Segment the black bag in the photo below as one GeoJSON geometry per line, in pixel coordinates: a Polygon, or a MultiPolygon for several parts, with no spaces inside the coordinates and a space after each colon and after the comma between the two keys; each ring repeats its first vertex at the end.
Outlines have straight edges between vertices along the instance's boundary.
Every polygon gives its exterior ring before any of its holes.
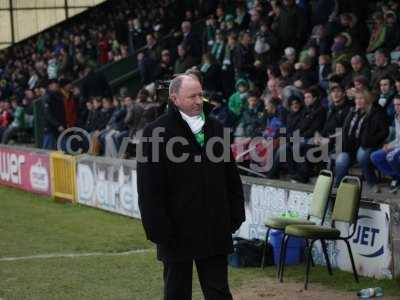
{"type": "MultiPolygon", "coordinates": [[[[233,239],[233,244],[234,252],[228,256],[228,264],[233,267],[260,267],[261,265],[262,258],[265,242],[261,240],[257,239],[248,240],[237,237],[233,239]]],[[[272,252],[272,248],[270,244],[268,246],[267,253],[270,253],[266,259],[266,265],[273,265],[272,252]]]]}

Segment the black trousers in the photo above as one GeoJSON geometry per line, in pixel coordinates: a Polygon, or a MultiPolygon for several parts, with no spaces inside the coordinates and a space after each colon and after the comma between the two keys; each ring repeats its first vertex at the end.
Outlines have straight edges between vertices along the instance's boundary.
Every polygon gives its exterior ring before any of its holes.
{"type": "MultiPolygon", "coordinates": [[[[232,296],[229,289],[228,278],[227,257],[222,255],[203,259],[196,259],[195,262],[200,283],[202,291],[206,300],[232,300],[232,296]]],[[[192,287],[193,261],[174,262],[164,262],[164,300],[192,300],[192,287]]]]}

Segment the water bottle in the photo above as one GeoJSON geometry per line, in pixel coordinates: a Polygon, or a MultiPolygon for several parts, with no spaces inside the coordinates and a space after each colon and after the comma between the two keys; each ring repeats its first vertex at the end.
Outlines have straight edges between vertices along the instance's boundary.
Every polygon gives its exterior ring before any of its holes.
{"type": "Polygon", "coordinates": [[[357,294],[360,298],[364,299],[368,299],[374,297],[381,297],[383,296],[383,292],[382,288],[378,287],[374,288],[368,288],[360,290],[357,294]]]}

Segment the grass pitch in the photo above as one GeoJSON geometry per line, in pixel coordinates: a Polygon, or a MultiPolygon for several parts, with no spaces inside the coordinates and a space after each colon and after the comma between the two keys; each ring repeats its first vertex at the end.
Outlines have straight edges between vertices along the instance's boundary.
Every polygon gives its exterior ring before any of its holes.
{"type": "MultiPolygon", "coordinates": [[[[0,188],[0,299],[5,300],[34,300],[83,299],[87,300],[114,299],[118,300],[131,299],[145,300],[150,299],[162,299],[162,266],[155,258],[154,246],[146,240],[140,221],[78,205],[54,203],[51,199],[8,188],[0,188]],[[4,257],[23,257],[50,254],[76,254],[76,257],[59,257],[5,261],[4,257]],[[138,249],[147,250],[143,252],[134,252],[123,255],[109,255],[138,249]],[[93,256],[78,256],[89,253],[99,253],[93,256]]],[[[319,283],[331,288],[354,292],[364,287],[382,286],[386,295],[396,295],[400,297],[400,281],[378,280],[363,278],[360,285],[355,284],[351,274],[334,270],[334,276],[330,277],[322,267],[315,267],[311,273],[311,290],[313,284],[319,283]]],[[[257,268],[241,269],[230,269],[230,281],[232,288],[245,288],[253,280],[269,276],[275,281],[275,268],[268,267],[264,271],[257,268]]],[[[303,281],[304,277],[304,266],[286,268],[285,280],[303,281]]],[[[194,275],[194,299],[201,299],[201,293],[196,275],[194,275]]]]}

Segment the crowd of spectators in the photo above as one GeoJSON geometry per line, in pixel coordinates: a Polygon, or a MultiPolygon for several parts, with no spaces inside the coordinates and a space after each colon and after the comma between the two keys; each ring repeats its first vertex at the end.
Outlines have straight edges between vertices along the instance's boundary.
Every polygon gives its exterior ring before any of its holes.
{"type": "MultiPolygon", "coordinates": [[[[379,173],[392,177],[391,187],[394,192],[400,185],[399,108],[400,78],[400,29],[398,25],[400,13],[400,1],[366,2],[326,0],[314,1],[272,0],[268,1],[237,1],[233,9],[220,4],[206,19],[202,36],[193,32],[190,22],[184,21],[181,26],[181,36],[176,49],[164,48],[149,39],[148,50],[138,55],[143,84],[151,91],[153,82],[190,69],[197,69],[203,77],[203,87],[208,99],[215,107],[212,114],[233,131],[235,155],[241,157],[239,149],[246,150],[252,138],[259,137],[272,140],[273,165],[262,173],[270,178],[279,178],[285,170],[293,180],[306,183],[326,163],[334,169],[338,183],[348,173],[351,166],[358,164],[366,181],[372,190],[378,192],[379,173]],[[306,154],[310,151],[322,151],[323,147],[328,148],[328,160],[321,164],[309,160],[306,154]],[[293,157],[296,146],[304,159],[301,163],[293,157]],[[335,157],[336,143],[339,139],[343,147],[341,152],[335,157]],[[297,133],[303,139],[296,144],[290,141],[297,133]]],[[[260,167],[267,161],[256,162],[246,154],[244,164],[260,167]]]]}
{"type": "MultiPolygon", "coordinates": [[[[180,10],[175,0],[150,0],[145,2],[129,0],[109,1],[84,13],[64,22],[0,52],[0,142],[7,143],[13,141],[32,142],[34,121],[33,116],[33,102],[40,98],[45,112],[39,123],[44,123],[44,134],[43,147],[51,149],[55,147],[57,135],[66,128],[76,126],[84,126],[87,122],[89,102],[114,102],[116,108],[123,100],[113,99],[110,89],[104,77],[97,74],[96,69],[132,55],[139,49],[151,43],[150,38],[158,39],[181,25],[173,13],[180,10]],[[86,77],[85,84],[79,88],[72,83],[86,77]]],[[[108,127],[101,123],[95,125],[98,130],[108,127]]],[[[108,119],[105,115],[102,119],[108,119]]]]}
{"type": "MultiPolygon", "coordinates": [[[[57,135],[67,127],[81,126],[94,135],[99,149],[89,149],[94,153],[105,152],[106,139],[112,139],[118,146],[126,136],[132,137],[159,114],[158,105],[152,101],[156,82],[190,70],[201,74],[206,97],[214,107],[211,113],[230,129],[234,138],[234,149],[248,148],[251,138],[262,137],[272,142],[272,166],[263,174],[270,178],[279,178],[286,171],[294,181],[305,182],[323,165],[309,160],[305,154],[310,151],[320,151],[325,146],[333,156],[337,141],[341,141],[342,151],[327,163],[335,172],[338,183],[347,173],[352,165],[358,164],[366,181],[372,190],[378,192],[379,173],[392,178],[391,189],[396,192],[400,185],[400,26],[400,1],[304,0],[199,1],[199,5],[185,11],[177,20],[173,10],[165,8],[174,1],[149,1],[131,10],[122,4],[114,9],[99,13],[97,22],[79,23],[64,29],[55,29],[50,38],[42,36],[15,51],[12,59],[2,63],[0,89],[0,123],[3,142],[18,131],[9,125],[29,127],[33,118],[21,118],[21,108],[30,116],[28,107],[34,98],[42,97],[44,105],[45,148],[54,148],[57,135]],[[98,66],[134,53],[137,57],[138,67],[143,87],[136,96],[124,93],[111,97],[105,93],[99,97],[90,96],[71,84],[71,80],[89,74],[98,66]],[[193,29],[197,19],[207,14],[201,31],[193,29]],[[301,163],[292,156],[296,147],[305,158],[301,163]],[[291,141],[297,134],[303,139],[297,145],[291,141]],[[168,33],[173,38],[161,39],[168,33]]],[[[264,162],[255,162],[246,156],[245,164],[261,166],[264,162]]]]}

